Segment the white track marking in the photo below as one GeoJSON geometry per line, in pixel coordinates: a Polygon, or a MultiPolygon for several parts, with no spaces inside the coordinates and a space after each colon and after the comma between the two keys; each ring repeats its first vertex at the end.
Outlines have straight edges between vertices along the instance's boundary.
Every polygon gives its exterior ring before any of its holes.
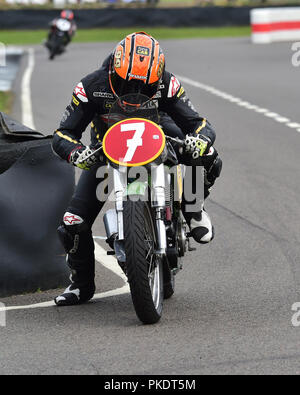
{"type": "Polygon", "coordinates": [[[95,252],[96,260],[100,262],[103,266],[110,270],[124,280],[124,282],[127,282],[127,278],[125,274],[124,274],[117,261],[116,258],[110,255],[108,257],[107,252],[107,251],[102,248],[98,243],[95,243],[95,252]]]}
{"type": "MultiPolygon", "coordinates": [[[[116,259],[111,256],[107,256],[106,251],[97,243],[95,243],[95,254],[96,260],[102,264],[106,268],[111,271],[115,274],[122,278],[125,283],[124,286],[117,289],[101,293],[95,294],[92,300],[97,300],[105,298],[129,293],[129,286],[127,282],[127,278],[123,272],[118,264],[116,259]]],[[[0,308],[0,312],[4,311],[21,310],[44,308],[56,306],[52,300],[48,302],[44,302],[30,305],[18,306],[9,306],[0,308]]]]}
{"type": "Polygon", "coordinates": [[[21,87],[21,97],[22,119],[22,123],[26,126],[32,129],[35,129],[33,118],[32,106],[31,93],[31,79],[35,64],[34,53],[34,49],[29,47],[28,51],[28,64],[22,78],[21,87]]]}
{"type": "Polygon", "coordinates": [[[300,122],[294,122],[287,118],[269,110],[250,103],[239,98],[210,86],[193,80],[186,77],[180,76],[176,76],[184,83],[203,90],[214,95],[237,105],[258,113],[279,123],[297,131],[300,132],[300,122]]]}

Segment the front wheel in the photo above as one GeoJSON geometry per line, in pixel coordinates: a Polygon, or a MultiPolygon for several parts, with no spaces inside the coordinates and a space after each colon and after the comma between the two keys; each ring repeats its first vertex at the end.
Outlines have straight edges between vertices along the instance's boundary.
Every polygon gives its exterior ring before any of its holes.
{"type": "Polygon", "coordinates": [[[145,202],[138,200],[140,197],[132,197],[124,203],[124,221],[126,262],[128,279],[130,287],[133,304],[138,318],[145,324],[154,324],[161,318],[164,298],[163,291],[163,261],[161,257],[156,254],[156,235],[149,205],[145,202]]]}
{"type": "Polygon", "coordinates": [[[61,49],[62,47],[63,49],[63,39],[54,35],[54,36],[51,37],[49,46],[50,56],[49,54],[49,59],[52,60],[58,55],[63,52],[61,49]]]}

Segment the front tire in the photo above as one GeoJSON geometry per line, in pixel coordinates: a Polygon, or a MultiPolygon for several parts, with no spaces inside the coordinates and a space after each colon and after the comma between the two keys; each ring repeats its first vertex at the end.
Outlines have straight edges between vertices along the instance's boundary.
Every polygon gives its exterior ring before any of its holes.
{"type": "Polygon", "coordinates": [[[154,324],[160,320],[162,314],[164,294],[163,293],[163,260],[155,254],[156,244],[156,235],[150,209],[147,203],[140,200],[138,196],[129,198],[124,204],[124,220],[126,261],[127,271],[133,304],[138,318],[145,324],[154,324]]]}
{"type": "Polygon", "coordinates": [[[62,42],[62,37],[52,36],[50,40],[49,48],[50,52],[49,60],[54,60],[55,56],[59,55],[60,53],[60,48],[61,48],[63,43],[62,42]]]}

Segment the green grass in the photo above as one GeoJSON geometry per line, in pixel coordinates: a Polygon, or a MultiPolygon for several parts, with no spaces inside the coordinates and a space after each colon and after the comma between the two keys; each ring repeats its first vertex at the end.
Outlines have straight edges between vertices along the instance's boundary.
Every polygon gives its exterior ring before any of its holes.
{"type": "MultiPolygon", "coordinates": [[[[83,43],[88,42],[113,41],[117,42],[133,31],[145,30],[159,40],[161,39],[198,38],[231,37],[246,36],[250,35],[250,27],[223,27],[221,28],[151,28],[147,29],[139,28],[120,28],[116,29],[110,28],[78,30],[73,42],[83,43]]],[[[19,45],[40,44],[46,37],[47,31],[45,30],[26,31],[4,30],[0,30],[0,42],[1,42],[7,45],[19,45]]]]}
{"type": "Polygon", "coordinates": [[[227,27],[225,28],[145,28],[108,29],[98,29],[84,30],[80,31],[74,41],[75,42],[86,42],[109,41],[118,41],[134,31],[144,30],[159,40],[164,39],[194,38],[220,37],[245,36],[250,35],[250,27],[227,27]]]}
{"type": "Polygon", "coordinates": [[[12,93],[10,92],[0,92],[0,111],[5,113],[9,114],[11,109],[12,103],[12,93]]]}

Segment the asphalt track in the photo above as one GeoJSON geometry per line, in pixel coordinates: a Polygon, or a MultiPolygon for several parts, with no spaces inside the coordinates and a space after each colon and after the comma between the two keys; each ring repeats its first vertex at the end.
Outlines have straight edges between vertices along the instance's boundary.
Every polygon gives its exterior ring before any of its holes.
{"type": "MultiPolygon", "coordinates": [[[[157,325],[143,326],[137,320],[128,293],[97,300],[83,306],[60,309],[53,307],[11,311],[7,312],[7,326],[0,329],[0,374],[192,374],[300,374],[300,328],[292,325],[292,305],[300,300],[299,196],[300,192],[300,135],[297,130],[259,113],[238,105],[197,87],[185,83],[186,90],[199,111],[213,123],[218,133],[216,145],[224,160],[224,171],[207,205],[216,228],[216,238],[210,245],[199,248],[185,259],[184,270],[178,275],[176,295],[165,303],[163,318],[157,325]]],[[[177,74],[208,85],[288,118],[294,122],[300,121],[299,106],[299,86],[300,68],[294,68],[291,63],[291,44],[287,43],[258,46],[251,45],[247,38],[237,39],[162,41],[167,57],[167,68],[177,74]]],[[[36,128],[48,135],[56,128],[76,84],[85,74],[97,68],[112,46],[109,42],[100,44],[72,45],[67,53],[50,64],[42,47],[35,47],[35,69],[31,81],[33,114],[36,128]]],[[[99,264],[97,268],[97,281],[98,293],[122,287],[123,281],[99,264]]],[[[8,305],[24,305],[51,300],[56,291],[8,298],[1,301],[8,305]]],[[[15,118],[20,117],[20,105],[17,99],[14,111],[15,118]]],[[[95,228],[95,234],[101,235],[102,229],[100,219],[95,228]]]]}

